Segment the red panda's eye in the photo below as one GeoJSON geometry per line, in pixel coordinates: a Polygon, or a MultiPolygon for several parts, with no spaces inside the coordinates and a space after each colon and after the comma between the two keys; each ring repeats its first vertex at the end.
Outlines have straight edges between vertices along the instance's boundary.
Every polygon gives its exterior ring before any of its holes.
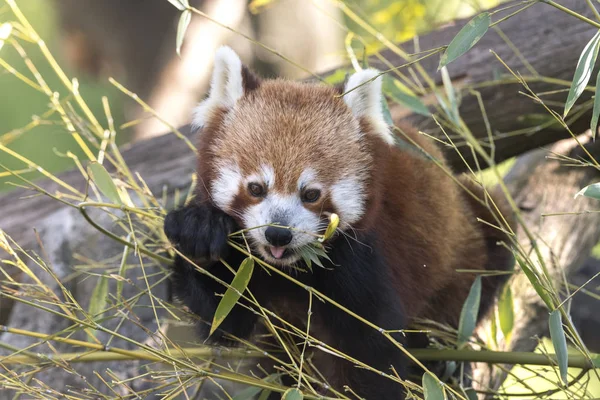
{"type": "Polygon", "coordinates": [[[315,202],[319,199],[321,194],[320,190],[316,189],[310,189],[303,192],[302,197],[302,201],[310,203],[315,202]]]}
{"type": "Polygon", "coordinates": [[[257,183],[249,183],[248,185],[248,189],[251,195],[255,197],[262,197],[266,195],[266,191],[264,187],[261,185],[257,183]]]}

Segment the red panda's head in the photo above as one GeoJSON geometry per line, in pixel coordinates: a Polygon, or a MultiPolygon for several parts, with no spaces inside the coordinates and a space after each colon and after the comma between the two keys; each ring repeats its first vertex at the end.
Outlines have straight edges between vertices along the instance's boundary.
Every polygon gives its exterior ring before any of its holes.
{"type": "Polygon", "coordinates": [[[329,214],[336,212],[340,218],[340,230],[348,229],[361,220],[366,212],[369,194],[369,185],[373,175],[373,155],[365,134],[373,135],[388,143],[393,143],[393,137],[383,117],[381,83],[376,70],[362,70],[349,78],[345,91],[360,86],[343,97],[333,87],[280,80],[259,81],[243,64],[230,48],[222,47],[217,52],[209,97],[196,108],[193,124],[201,128],[199,150],[199,179],[200,195],[233,217],[248,231],[246,235],[254,247],[266,261],[279,265],[289,265],[299,260],[298,250],[314,242],[327,225],[329,214]],[[290,229],[268,225],[277,224],[290,229]]]}

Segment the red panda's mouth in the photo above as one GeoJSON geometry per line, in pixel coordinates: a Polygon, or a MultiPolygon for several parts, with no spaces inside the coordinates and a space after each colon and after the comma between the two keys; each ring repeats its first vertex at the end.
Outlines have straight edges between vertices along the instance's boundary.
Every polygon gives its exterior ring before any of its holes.
{"type": "Polygon", "coordinates": [[[289,256],[291,253],[290,249],[286,248],[287,247],[268,246],[267,248],[271,254],[275,259],[280,260],[289,256]]]}

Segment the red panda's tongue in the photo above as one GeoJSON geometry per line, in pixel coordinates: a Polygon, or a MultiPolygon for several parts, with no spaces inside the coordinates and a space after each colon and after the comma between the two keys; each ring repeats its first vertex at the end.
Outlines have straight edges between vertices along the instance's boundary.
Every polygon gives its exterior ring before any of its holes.
{"type": "Polygon", "coordinates": [[[274,258],[278,259],[282,258],[283,255],[285,251],[285,249],[284,247],[280,247],[270,246],[269,249],[274,258]]]}

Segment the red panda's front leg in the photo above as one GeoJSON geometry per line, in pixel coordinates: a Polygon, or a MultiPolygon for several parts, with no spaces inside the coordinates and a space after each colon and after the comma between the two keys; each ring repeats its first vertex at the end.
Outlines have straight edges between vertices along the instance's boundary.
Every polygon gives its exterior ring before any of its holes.
{"type": "MultiPolygon", "coordinates": [[[[231,282],[233,274],[218,260],[222,258],[231,266],[238,267],[243,259],[240,252],[229,251],[227,243],[228,235],[237,228],[232,218],[217,208],[207,205],[192,204],[177,210],[171,211],[165,219],[164,231],[171,242],[187,257],[197,262],[199,266],[223,281],[231,282]]],[[[195,314],[201,318],[203,322],[199,326],[201,340],[207,339],[211,322],[221,297],[216,295],[225,292],[226,288],[211,277],[202,273],[193,265],[177,254],[172,267],[173,293],[195,314]]],[[[226,339],[227,333],[246,340],[251,334],[257,321],[256,314],[237,304],[220,326],[220,329],[210,337],[211,342],[232,346],[236,341],[226,339]]]]}
{"type": "MultiPolygon", "coordinates": [[[[329,252],[333,264],[331,269],[319,269],[315,278],[315,287],[343,306],[384,330],[397,330],[405,328],[405,319],[401,302],[390,282],[388,267],[374,248],[366,245],[355,245],[350,249],[347,241],[338,241],[329,252]]],[[[407,360],[402,351],[380,331],[372,327],[333,305],[317,302],[316,311],[328,330],[328,336],[334,341],[329,344],[349,356],[385,374],[393,376],[392,367],[402,378],[406,378],[407,360]]],[[[368,400],[375,399],[398,399],[405,391],[401,384],[376,372],[361,368],[348,361],[336,358],[334,362],[338,371],[333,373],[334,386],[347,385],[360,396],[368,400]]],[[[394,339],[401,344],[403,339],[400,334],[394,334],[394,339]]],[[[360,238],[359,243],[369,243],[368,238],[360,238]]]]}

